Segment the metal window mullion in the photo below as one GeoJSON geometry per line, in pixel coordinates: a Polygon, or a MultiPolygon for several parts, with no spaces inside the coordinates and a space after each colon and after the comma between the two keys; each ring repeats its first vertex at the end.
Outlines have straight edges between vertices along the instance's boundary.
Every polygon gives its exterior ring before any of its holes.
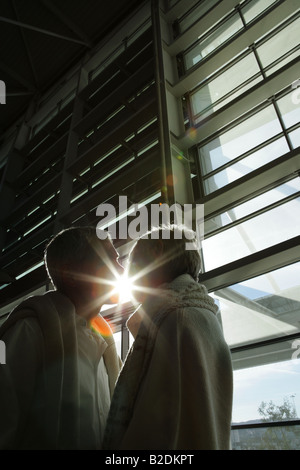
{"type": "MultiPolygon", "coordinates": [[[[222,103],[225,100],[240,89],[242,89],[242,88],[256,79],[260,77],[261,73],[261,72],[262,71],[258,72],[247,80],[242,83],[218,100],[212,103],[206,108],[201,112],[192,117],[194,121],[196,120],[204,114],[215,106],[222,103]]],[[[194,92],[193,95],[195,94],[194,92]]]]}
{"type": "Polygon", "coordinates": [[[203,180],[205,180],[213,176],[237,163],[247,157],[262,149],[268,145],[283,137],[285,133],[281,132],[279,133],[260,144],[246,152],[228,162],[203,176],[203,180]]]}
{"type": "Polygon", "coordinates": [[[203,181],[201,166],[200,164],[199,157],[198,149],[195,147],[194,146],[192,150],[194,154],[194,161],[196,169],[196,177],[198,190],[199,194],[199,198],[202,199],[205,195],[205,193],[203,181]]]}
{"type": "Polygon", "coordinates": [[[264,340],[246,344],[246,345],[239,346],[235,346],[231,347],[231,352],[232,354],[240,352],[249,350],[263,347],[272,345],[276,343],[279,343],[289,341],[293,341],[296,339],[300,337],[300,331],[297,333],[295,333],[264,340]]]}
{"type": "Polygon", "coordinates": [[[234,89],[229,92],[221,98],[212,104],[203,111],[192,117],[194,120],[216,105],[221,103],[225,99],[231,96],[230,95],[234,93],[260,76],[260,73],[265,81],[268,77],[266,75],[265,71],[271,68],[278,63],[279,63],[294,52],[300,48],[297,46],[287,53],[285,54],[276,61],[266,68],[264,68],[260,60],[257,50],[256,46],[254,44],[248,47],[252,48],[248,51],[246,51],[237,58],[231,62],[227,64],[224,68],[220,70],[214,75],[207,80],[203,82],[191,92],[189,94],[191,98],[195,94],[205,86],[210,83],[216,78],[220,76],[234,65],[238,63],[246,57],[252,53],[253,53],[258,64],[260,71],[238,86],[234,89]]]}
{"type": "MultiPolygon", "coordinates": [[[[239,225],[249,220],[269,211],[282,205],[300,196],[300,191],[295,193],[280,200],[266,206],[243,217],[223,226],[216,229],[208,233],[205,233],[205,238],[209,238],[235,226],[239,225]]],[[[223,213],[235,208],[237,206],[233,206],[222,212],[223,213]]],[[[208,220],[214,217],[210,216],[208,220]]]]}
{"type": "MultiPolygon", "coordinates": [[[[216,60],[216,55],[220,59],[218,62],[222,61],[223,54],[229,53],[232,48],[231,46],[234,45],[233,50],[235,50],[233,57],[250,45],[246,43],[249,34],[251,36],[253,42],[253,34],[255,31],[256,37],[263,32],[259,33],[258,28],[263,19],[270,14],[274,14],[270,17],[271,26],[274,25],[275,21],[279,21],[273,10],[268,10],[266,14],[261,16],[255,21],[249,24],[246,28],[241,30],[238,34],[233,36],[229,41],[224,44],[212,54],[202,61],[196,66],[190,69],[188,74],[182,78],[174,86],[174,94],[180,93],[186,79],[190,84],[188,88],[192,88],[199,82],[198,75],[196,75],[196,71],[202,66],[206,65],[210,68],[207,64],[212,60],[213,65],[216,60]],[[242,38],[242,44],[246,44],[244,46],[240,51],[241,43],[240,38],[242,38]],[[193,86],[190,82],[196,82],[193,86]],[[254,31],[251,29],[254,28],[254,31]]],[[[281,3],[276,5],[280,10],[280,17],[286,17],[287,14],[281,3]]],[[[271,28],[267,28],[268,22],[263,22],[264,28],[267,32],[271,28]]],[[[174,51],[174,54],[178,53],[180,51],[174,51]]],[[[291,10],[291,4],[288,9],[291,10]]],[[[268,33],[267,33],[266,38],[268,38],[268,33]]]]}
{"type": "MultiPolygon", "coordinates": [[[[237,13],[236,9],[228,13],[223,19],[216,24],[202,36],[198,39],[186,49],[183,51],[183,55],[187,54],[190,51],[207,39],[216,31],[226,23],[230,18],[235,16],[237,13]]],[[[191,27],[193,26],[192,24],[191,27]]]]}
{"type": "Polygon", "coordinates": [[[286,129],[288,133],[288,134],[300,128],[300,122],[297,122],[297,123],[291,126],[286,129]]]}
{"type": "MultiPolygon", "coordinates": [[[[232,129],[249,118],[253,116],[271,104],[271,97],[265,96],[263,100],[255,106],[247,111],[246,111],[223,127],[221,131],[217,130],[201,140],[201,146],[205,145],[226,132],[232,129]]],[[[292,66],[293,68],[296,63],[296,60],[289,63],[278,72],[279,74],[285,73],[292,66]]],[[[209,117],[211,119],[215,119],[213,118],[219,114],[215,113],[209,117]]],[[[264,86],[265,82],[263,81],[256,85],[260,86],[264,86]]],[[[222,112],[226,111],[230,105],[221,109],[222,112]]]]}
{"type": "Polygon", "coordinates": [[[260,428],[283,427],[290,427],[300,425],[300,421],[299,419],[295,419],[295,420],[274,421],[272,422],[268,421],[262,422],[238,424],[232,424],[231,429],[234,430],[240,430],[247,429],[245,430],[260,428]]]}
{"type": "Polygon", "coordinates": [[[221,136],[225,133],[233,129],[243,122],[250,118],[254,116],[259,112],[271,105],[270,104],[269,100],[267,98],[262,102],[260,103],[252,109],[248,110],[248,111],[237,118],[234,121],[230,122],[222,128],[221,132],[217,131],[207,137],[201,141],[198,145],[202,147],[209,143],[215,139],[221,136]]]}
{"type": "MultiPolygon", "coordinates": [[[[273,189],[279,186],[287,183],[298,176],[300,176],[297,172],[295,173],[293,172],[279,179],[274,180],[265,186],[261,186],[253,192],[245,195],[239,198],[240,199],[235,199],[235,203],[229,203],[224,206],[220,206],[216,209],[210,212],[207,220],[220,215],[225,212],[244,203],[273,189]]],[[[237,181],[233,191],[238,193],[241,183],[237,181]]],[[[227,190],[226,186],[220,190],[222,195],[226,196],[227,190]]],[[[282,161],[285,157],[285,154],[281,157],[279,157],[282,161]]]]}
{"type": "Polygon", "coordinates": [[[283,119],[280,112],[277,101],[278,100],[274,99],[272,101],[276,114],[281,126],[285,137],[289,148],[291,152],[293,149],[293,147],[291,141],[290,136],[289,136],[283,121],[283,119]]]}
{"type": "Polygon", "coordinates": [[[262,38],[256,42],[256,47],[258,48],[263,44],[274,37],[277,34],[288,26],[300,17],[300,11],[296,11],[293,15],[289,17],[277,26],[270,32],[262,38]]]}
{"type": "MultiPolygon", "coordinates": [[[[216,78],[220,76],[225,72],[238,63],[246,57],[252,53],[252,51],[248,49],[242,52],[228,62],[221,68],[212,74],[208,78],[204,80],[198,85],[191,90],[190,89],[190,94],[192,95],[199,91],[202,88],[211,82],[216,78]]],[[[195,69],[200,66],[199,63],[194,65],[195,69]]]]}
{"type": "Polygon", "coordinates": [[[297,46],[296,46],[281,56],[273,62],[264,68],[264,72],[267,72],[275,66],[279,64],[284,60],[294,53],[298,51],[300,47],[298,44],[297,46]]]}
{"type": "Polygon", "coordinates": [[[252,51],[257,62],[259,68],[264,80],[267,78],[265,73],[263,65],[261,61],[255,44],[252,44],[250,47],[252,51]]]}
{"type": "Polygon", "coordinates": [[[214,292],[222,288],[229,287],[240,282],[242,282],[284,267],[300,261],[299,252],[300,235],[268,247],[264,249],[238,259],[209,271],[204,272],[200,277],[200,282],[206,286],[209,292],[214,292]]]}
{"type": "Polygon", "coordinates": [[[186,102],[187,111],[189,122],[189,128],[193,127],[194,125],[194,118],[192,110],[191,95],[191,94],[192,93],[188,92],[184,95],[186,102]]]}
{"type": "MultiPolygon", "coordinates": [[[[277,3],[269,10],[264,14],[260,15],[251,22],[245,25],[242,15],[240,14],[241,21],[243,22],[243,27],[239,30],[225,42],[215,49],[207,56],[207,60],[224,47],[230,45],[238,36],[247,32],[249,28],[259,21],[261,21],[266,16],[275,8],[281,3],[277,3]]],[[[195,47],[211,35],[211,33],[218,29],[221,25],[231,17],[233,17],[240,10],[238,5],[235,10],[228,15],[225,19],[211,30],[199,40],[194,42],[194,43],[182,52],[183,57],[195,47]]],[[[287,19],[284,23],[277,27],[260,40],[257,41],[256,46],[259,46],[270,39],[279,32],[295,20],[300,14],[295,13],[295,15],[287,19]]],[[[188,69],[189,72],[192,68],[192,67],[188,69]]],[[[202,60],[206,60],[205,58],[202,60]]]]}
{"type": "MultiPolygon", "coordinates": [[[[204,20],[206,25],[206,29],[208,29],[210,34],[211,30],[219,19],[223,17],[229,13],[236,5],[236,0],[228,0],[224,1],[222,0],[217,3],[208,11],[201,17],[200,17],[171,42],[170,44],[166,45],[171,55],[175,55],[189,46],[193,41],[195,36],[198,36],[198,30],[203,29],[201,24],[204,20]]],[[[182,4],[185,2],[181,2],[182,4]]]]}
{"type": "Polygon", "coordinates": [[[238,13],[241,20],[243,24],[243,28],[247,28],[247,24],[243,14],[242,13],[240,4],[238,4],[235,9],[238,13]]]}
{"type": "MultiPolygon", "coordinates": [[[[192,14],[201,2],[203,0],[201,0],[199,1],[178,19],[179,26],[180,28],[180,22],[181,22],[191,14],[192,14]]],[[[216,4],[208,10],[195,21],[190,27],[194,25],[196,23],[200,21],[216,7],[222,0],[219,0],[219,2],[216,2],[216,4]]]]}

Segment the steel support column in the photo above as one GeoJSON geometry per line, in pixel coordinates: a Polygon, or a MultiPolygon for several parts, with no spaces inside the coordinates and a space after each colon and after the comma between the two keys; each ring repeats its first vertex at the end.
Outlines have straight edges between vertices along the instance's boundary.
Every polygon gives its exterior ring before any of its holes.
{"type": "Polygon", "coordinates": [[[172,171],[171,144],[168,118],[166,92],[166,87],[164,69],[161,31],[159,0],[151,0],[151,8],[153,31],[154,57],[155,67],[155,75],[157,95],[157,109],[158,115],[159,137],[161,164],[161,181],[162,201],[168,204],[174,204],[174,193],[172,171]]]}

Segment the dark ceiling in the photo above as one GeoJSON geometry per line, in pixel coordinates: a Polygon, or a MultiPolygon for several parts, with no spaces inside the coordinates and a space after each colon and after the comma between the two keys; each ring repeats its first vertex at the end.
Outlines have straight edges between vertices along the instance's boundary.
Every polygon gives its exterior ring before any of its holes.
{"type": "Polygon", "coordinates": [[[42,94],[57,81],[91,49],[110,31],[114,28],[142,2],[134,0],[0,0],[0,79],[6,84],[6,105],[0,104],[0,139],[4,132],[24,113],[32,99],[42,94]]]}

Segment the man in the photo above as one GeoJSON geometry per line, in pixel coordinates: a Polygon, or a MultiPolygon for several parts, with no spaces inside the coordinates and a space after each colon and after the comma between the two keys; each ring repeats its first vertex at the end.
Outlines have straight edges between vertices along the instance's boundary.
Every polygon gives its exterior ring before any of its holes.
{"type": "Polygon", "coordinates": [[[116,386],[107,423],[103,445],[104,449],[170,450],[199,449],[213,450],[230,449],[230,435],[232,404],[232,367],[230,353],[217,318],[218,308],[203,285],[199,284],[200,258],[198,250],[185,250],[186,242],[191,243],[191,233],[174,226],[154,231],[138,240],[129,256],[129,272],[135,282],[135,298],[143,305],[128,321],[127,326],[135,337],[134,343],[128,354],[116,386]]]}
{"type": "Polygon", "coordinates": [[[82,227],[64,230],[52,239],[45,250],[45,265],[55,289],[43,295],[30,297],[15,308],[0,329],[0,338],[6,344],[6,364],[0,367],[0,449],[100,449],[105,424],[115,383],[122,364],[117,354],[111,329],[99,313],[101,306],[116,300],[110,298],[114,282],[123,269],[118,263],[118,255],[110,240],[98,240],[94,227],[82,227]]]}

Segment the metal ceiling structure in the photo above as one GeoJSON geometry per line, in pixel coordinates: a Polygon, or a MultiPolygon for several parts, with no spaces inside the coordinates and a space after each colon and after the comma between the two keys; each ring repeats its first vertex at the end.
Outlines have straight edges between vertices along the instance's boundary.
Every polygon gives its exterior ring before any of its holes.
{"type": "Polygon", "coordinates": [[[25,2],[21,0],[1,0],[0,9],[0,78],[6,85],[6,102],[4,110],[0,108],[0,138],[24,113],[33,99],[37,100],[98,43],[132,13],[141,2],[134,0],[119,0],[112,2],[101,0],[29,0],[25,2]]]}
{"type": "MultiPolygon", "coordinates": [[[[115,204],[119,194],[127,194],[130,199],[147,200],[157,193],[160,184],[157,129],[157,111],[154,72],[154,52],[149,2],[140,2],[134,10],[134,2],[118,3],[118,15],[105,8],[101,23],[95,20],[95,12],[100,12],[101,2],[88,2],[88,12],[78,8],[71,19],[55,10],[57,28],[43,20],[33,31],[15,24],[17,20],[2,20],[2,25],[20,33],[20,28],[45,40],[44,50],[37,40],[35,48],[24,59],[24,74],[19,71],[18,80],[23,82],[22,96],[12,96],[13,84],[17,86],[16,74],[0,75],[7,88],[6,104],[1,105],[3,140],[0,144],[0,199],[3,205],[0,217],[1,260],[0,281],[3,285],[0,296],[4,303],[46,282],[45,268],[35,266],[42,261],[45,244],[52,235],[67,226],[77,224],[97,224],[95,207],[109,199],[115,204]],[[34,89],[34,83],[41,82],[44,74],[43,85],[34,89]],[[30,69],[31,75],[25,73],[25,65],[30,69]],[[81,28],[77,27],[82,12],[81,28]],[[40,31],[41,26],[52,35],[40,31]],[[30,64],[38,62],[39,66],[33,68],[30,64]],[[25,90],[24,79],[29,86],[25,90]],[[86,31],[90,31],[88,41],[86,31]]],[[[23,36],[19,43],[18,53],[22,58],[23,36]]],[[[18,62],[17,53],[8,68],[18,62]]],[[[30,24],[22,16],[23,24],[30,24]]]]}

